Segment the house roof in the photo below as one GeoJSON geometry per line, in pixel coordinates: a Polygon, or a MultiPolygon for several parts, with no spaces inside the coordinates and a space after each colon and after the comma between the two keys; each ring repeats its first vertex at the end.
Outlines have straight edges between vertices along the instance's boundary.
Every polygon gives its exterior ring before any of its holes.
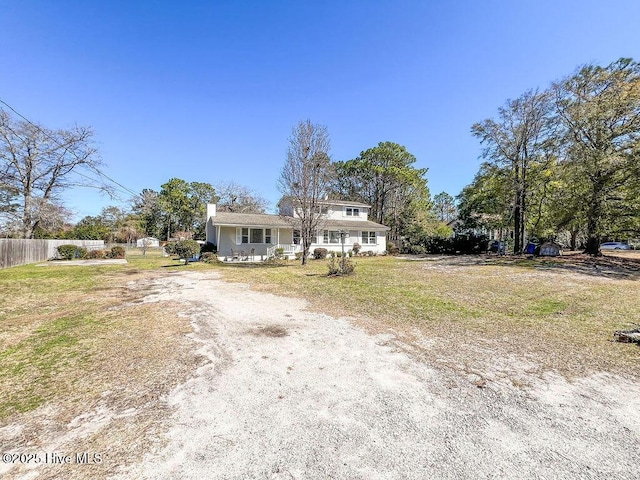
{"type": "MultiPolygon", "coordinates": [[[[292,218],[286,218],[278,215],[268,214],[250,214],[226,212],[219,212],[214,216],[210,217],[214,225],[244,227],[291,228],[295,227],[296,220],[292,218]]],[[[372,221],[344,220],[345,221],[327,219],[321,221],[320,228],[333,228],[367,230],[389,230],[390,228],[372,221]]]]}
{"type": "Polygon", "coordinates": [[[211,217],[213,223],[218,225],[235,226],[275,227],[291,227],[292,224],[284,218],[278,215],[268,214],[252,214],[228,212],[218,212],[216,215],[211,217]]]}
{"type": "Polygon", "coordinates": [[[333,228],[366,230],[390,230],[390,227],[375,222],[369,221],[364,221],[346,220],[344,221],[327,219],[321,221],[321,226],[324,228],[333,228]]]}
{"type": "MultiPolygon", "coordinates": [[[[360,202],[347,200],[327,199],[325,200],[318,200],[318,204],[325,205],[329,205],[352,206],[359,207],[370,208],[370,205],[360,202]]],[[[289,196],[283,196],[279,201],[277,205],[278,207],[282,203],[292,202],[293,197],[289,196]]]]}
{"type": "Polygon", "coordinates": [[[319,204],[326,205],[337,205],[346,206],[365,207],[369,209],[370,205],[363,203],[354,201],[340,200],[335,200],[329,199],[327,200],[322,200],[318,202],[319,204]]]}

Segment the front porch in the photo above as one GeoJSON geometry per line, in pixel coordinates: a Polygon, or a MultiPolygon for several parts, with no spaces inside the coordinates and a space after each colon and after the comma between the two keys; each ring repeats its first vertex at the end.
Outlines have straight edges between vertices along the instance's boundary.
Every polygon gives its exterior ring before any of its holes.
{"type": "Polygon", "coordinates": [[[230,249],[228,255],[218,255],[219,259],[225,262],[262,262],[273,257],[278,253],[285,258],[294,259],[297,253],[302,252],[302,248],[301,245],[295,244],[276,244],[270,246],[265,250],[261,248],[246,248],[230,249]],[[281,252],[278,251],[282,248],[281,252]]]}
{"type": "Polygon", "coordinates": [[[267,249],[267,258],[271,258],[277,254],[286,258],[295,258],[296,254],[302,252],[302,246],[298,244],[277,244],[267,249]]]}

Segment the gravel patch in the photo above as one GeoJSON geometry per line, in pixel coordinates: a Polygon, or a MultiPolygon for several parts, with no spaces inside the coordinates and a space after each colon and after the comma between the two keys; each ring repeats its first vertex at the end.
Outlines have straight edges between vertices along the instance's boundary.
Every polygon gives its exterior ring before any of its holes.
{"type": "Polygon", "coordinates": [[[506,358],[521,386],[490,372],[456,372],[433,361],[417,361],[392,333],[372,336],[345,318],[334,318],[306,310],[306,302],[252,291],[246,285],[221,282],[214,273],[184,272],[151,281],[154,292],[143,301],[180,303],[191,320],[199,350],[210,361],[164,399],[174,412],[167,422],[164,446],[150,453],[124,473],[111,478],[188,479],[400,479],[521,478],[588,479],[637,479],[640,466],[640,383],[604,373],[567,382],[563,377],[549,373],[539,376],[529,374],[531,363],[506,358]]]}

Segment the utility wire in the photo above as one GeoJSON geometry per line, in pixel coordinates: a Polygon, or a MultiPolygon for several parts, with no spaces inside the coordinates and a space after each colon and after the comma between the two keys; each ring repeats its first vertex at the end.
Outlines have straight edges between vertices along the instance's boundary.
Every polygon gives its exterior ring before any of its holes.
{"type": "MultiPolygon", "coordinates": [[[[37,129],[48,138],[58,145],[60,147],[64,147],[56,138],[51,136],[51,135],[38,125],[34,123],[15,109],[9,104],[0,98],[0,102],[25,121],[32,126],[37,129]]],[[[123,185],[109,176],[102,172],[95,170],[95,173],[105,178],[112,183],[120,187],[120,193],[127,193],[132,195],[135,197],[140,197],[139,193],[135,192],[131,189],[123,185]]],[[[90,180],[95,181],[96,179],[83,174],[80,172],[76,171],[73,173],[90,180]]],[[[77,154],[73,151],[70,152],[77,158],[78,158],[77,154]]]]}

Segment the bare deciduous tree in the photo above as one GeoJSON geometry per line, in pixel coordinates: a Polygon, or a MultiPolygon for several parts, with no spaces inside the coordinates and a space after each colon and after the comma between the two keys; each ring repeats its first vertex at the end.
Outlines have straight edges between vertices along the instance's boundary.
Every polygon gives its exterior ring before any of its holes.
{"type": "Polygon", "coordinates": [[[284,217],[294,222],[294,227],[300,230],[300,239],[302,246],[302,265],[306,264],[310,246],[317,235],[322,221],[320,202],[326,198],[330,190],[333,179],[333,170],[329,156],[330,146],[328,131],[325,126],[314,124],[309,120],[301,121],[293,129],[290,137],[287,158],[278,182],[279,189],[291,207],[295,218],[284,217]]]}
{"type": "Polygon", "coordinates": [[[31,238],[41,222],[45,213],[39,206],[55,204],[57,194],[67,188],[77,186],[94,187],[110,193],[110,187],[100,180],[100,170],[101,165],[96,148],[92,145],[93,132],[90,128],[78,127],[68,130],[49,130],[27,121],[13,119],[6,111],[0,109],[0,181],[5,189],[9,189],[16,193],[15,197],[19,200],[19,205],[15,212],[21,224],[21,237],[31,238]]]}
{"type": "Polygon", "coordinates": [[[216,184],[216,193],[218,197],[218,211],[226,212],[245,213],[264,213],[269,204],[267,200],[248,188],[232,182],[216,184]]]}

